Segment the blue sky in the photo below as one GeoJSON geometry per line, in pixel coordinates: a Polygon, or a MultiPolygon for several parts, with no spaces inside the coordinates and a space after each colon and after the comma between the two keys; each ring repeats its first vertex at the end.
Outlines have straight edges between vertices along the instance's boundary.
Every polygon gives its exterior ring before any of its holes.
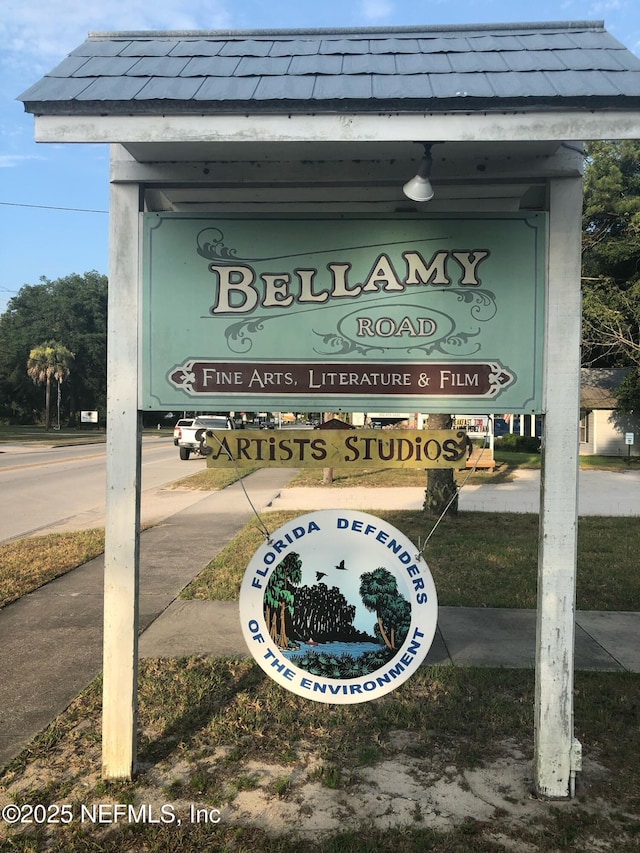
{"type": "Polygon", "coordinates": [[[299,0],[163,0],[94,0],[91,4],[70,0],[2,0],[0,7],[0,312],[24,284],[37,284],[42,276],[51,279],[92,270],[108,273],[108,146],[35,144],[33,117],[24,113],[23,105],[14,99],[59,62],[93,31],[306,28],[460,24],[537,21],[603,20],[609,32],[640,56],[640,3],[636,0],[540,0],[535,5],[517,0],[371,0],[323,0],[317,4],[299,0]]]}

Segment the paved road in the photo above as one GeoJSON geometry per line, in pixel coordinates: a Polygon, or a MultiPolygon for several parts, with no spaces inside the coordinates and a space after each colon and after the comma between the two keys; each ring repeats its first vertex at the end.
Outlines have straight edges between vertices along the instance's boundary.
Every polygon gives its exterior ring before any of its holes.
{"type": "MultiPolygon", "coordinates": [[[[51,530],[79,529],[103,525],[106,489],[106,444],[62,447],[36,447],[24,445],[0,445],[0,542],[51,530]]],[[[163,486],[204,467],[204,460],[195,458],[186,462],[180,460],[170,434],[160,438],[144,437],[142,456],[142,510],[144,522],[156,521],[157,515],[155,507],[159,500],[158,490],[163,486]]],[[[178,510],[198,498],[198,494],[173,493],[165,494],[168,513],[161,511],[161,516],[178,510]]]]}

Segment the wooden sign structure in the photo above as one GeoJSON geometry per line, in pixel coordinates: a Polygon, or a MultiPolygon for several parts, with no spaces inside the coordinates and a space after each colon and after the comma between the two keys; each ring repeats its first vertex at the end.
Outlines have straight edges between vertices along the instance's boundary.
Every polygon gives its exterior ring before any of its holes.
{"type": "Polygon", "coordinates": [[[573,794],[580,749],[574,737],[573,708],[581,300],[580,295],[583,140],[640,139],[640,72],[637,57],[595,22],[345,30],[215,33],[96,33],[20,98],[35,119],[38,142],[111,144],[107,479],[104,604],[103,775],[106,779],[132,778],[136,766],[142,410],[210,408],[205,395],[228,394],[236,409],[288,388],[312,392],[314,403],[296,409],[359,411],[401,411],[486,413],[497,398],[501,410],[544,415],[536,647],[534,789],[540,797],[563,798],[573,794]],[[505,233],[510,218],[524,236],[534,222],[545,246],[535,253],[544,304],[526,307],[531,287],[518,296],[522,251],[505,233]],[[418,139],[433,142],[433,199],[426,204],[403,197],[402,187],[419,166],[418,139]],[[387,378],[396,394],[381,394],[384,370],[375,353],[402,341],[406,347],[387,378]],[[294,367],[281,358],[289,342],[281,327],[292,319],[297,341],[314,342],[313,352],[294,354],[294,367]],[[508,316],[534,315],[538,359],[508,316]],[[273,231],[298,234],[288,265],[272,250],[273,231]],[[463,56],[466,74],[440,74],[433,56],[463,56]],[[302,219],[334,220],[318,244],[310,245],[302,219]],[[493,358],[470,351],[481,325],[489,331],[495,306],[501,332],[481,335],[493,358]],[[344,223],[358,214],[370,218],[356,243],[344,223]],[[168,272],[166,290],[176,301],[162,313],[163,291],[150,285],[168,272]],[[335,75],[325,61],[324,46],[344,61],[335,75]],[[391,223],[383,240],[370,239],[377,219],[391,223]],[[486,72],[487,49],[500,59],[502,73],[486,72]],[[188,270],[173,247],[191,245],[188,270]],[[429,306],[419,299],[420,314],[411,308],[417,293],[431,293],[429,306]],[[209,220],[191,229],[185,210],[209,220]],[[261,364],[253,372],[251,347],[261,347],[261,364]],[[180,76],[192,58],[199,69],[192,78],[180,76]],[[187,240],[159,237],[188,227],[187,240]],[[225,65],[202,58],[203,45],[209,57],[230,56],[225,65]],[[459,231],[450,213],[471,221],[459,231]],[[236,223],[242,217],[255,219],[253,230],[236,223]],[[506,402],[528,386],[517,407],[506,402]],[[131,70],[140,64],[151,70],[144,77],[131,70]],[[435,374],[420,366],[438,360],[435,374]],[[414,220],[408,246],[407,219],[414,220]],[[335,315],[331,326],[315,323],[335,315]]]}

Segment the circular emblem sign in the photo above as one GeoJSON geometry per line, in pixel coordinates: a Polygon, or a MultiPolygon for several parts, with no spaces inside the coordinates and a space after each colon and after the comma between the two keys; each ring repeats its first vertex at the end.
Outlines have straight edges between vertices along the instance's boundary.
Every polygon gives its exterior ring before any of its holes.
{"type": "Polygon", "coordinates": [[[351,703],[366,701],[388,693],[413,674],[426,656],[435,635],[437,619],[437,594],[428,566],[414,545],[400,531],[377,517],[352,510],[326,510],[303,515],[280,527],[252,558],[244,577],[240,595],[240,616],[244,636],[252,655],[269,676],[294,693],[320,702],[351,703]]]}

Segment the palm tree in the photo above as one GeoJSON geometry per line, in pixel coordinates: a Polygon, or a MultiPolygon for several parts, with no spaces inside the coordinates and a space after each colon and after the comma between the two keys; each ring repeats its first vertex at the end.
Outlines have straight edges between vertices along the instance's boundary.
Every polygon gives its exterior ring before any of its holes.
{"type": "Polygon", "coordinates": [[[27,373],[37,385],[46,384],[45,405],[45,427],[48,432],[50,426],[50,412],[51,380],[56,379],[59,384],[67,378],[70,371],[69,363],[76,356],[63,345],[55,341],[49,341],[33,348],[30,353],[27,365],[27,373]]]}
{"type": "Polygon", "coordinates": [[[267,585],[264,596],[265,620],[274,643],[280,648],[285,649],[290,645],[286,627],[286,618],[287,612],[291,618],[294,612],[295,596],[291,588],[301,584],[302,568],[302,562],[298,553],[290,552],[275,568],[267,585]]]}
{"type": "Polygon", "coordinates": [[[378,632],[386,647],[391,650],[395,649],[394,626],[393,618],[394,614],[390,604],[399,594],[395,577],[382,566],[373,571],[361,574],[360,595],[365,607],[376,614],[378,632]],[[385,631],[385,620],[387,624],[385,631]]]}

